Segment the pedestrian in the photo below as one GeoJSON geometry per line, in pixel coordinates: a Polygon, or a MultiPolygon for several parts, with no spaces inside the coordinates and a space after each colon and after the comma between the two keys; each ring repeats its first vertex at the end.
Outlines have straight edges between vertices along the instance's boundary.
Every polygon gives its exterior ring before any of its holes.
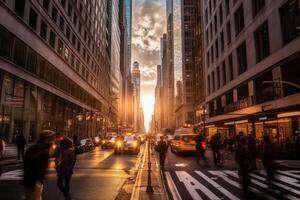
{"type": "Polygon", "coordinates": [[[166,155],[168,149],[168,145],[167,144],[164,140],[164,137],[162,136],[161,135],[160,140],[157,145],[158,153],[159,151],[160,164],[161,170],[164,170],[164,166],[166,155]]]}
{"type": "Polygon", "coordinates": [[[293,157],[293,146],[290,138],[288,136],[285,141],[285,147],[286,159],[292,159],[293,157]]]}
{"type": "Polygon", "coordinates": [[[296,135],[295,142],[294,147],[295,145],[295,151],[296,159],[298,159],[299,161],[300,157],[300,139],[299,135],[296,135]]]}
{"type": "Polygon", "coordinates": [[[262,154],[261,156],[263,165],[266,171],[267,177],[267,181],[270,183],[273,177],[275,170],[274,153],[274,146],[271,141],[269,135],[265,133],[263,136],[262,150],[262,154]]]}
{"type": "Polygon", "coordinates": [[[24,165],[24,178],[23,183],[25,187],[25,200],[42,200],[43,185],[47,167],[50,155],[50,151],[51,145],[55,138],[55,132],[48,130],[43,130],[40,134],[39,141],[28,149],[25,154],[24,165]]]}
{"type": "Polygon", "coordinates": [[[218,165],[220,163],[221,159],[220,149],[221,147],[221,136],[219,132],[218,132],[211,138],[210,143],[211,151],[212,149],[213,158],[215,165],[218,165]]]}
{"type": "Polygon", "coordinates": [[[248,148],[250,156],[251,162],[251,168],[252,170],[256,170],[257,169],[256,164],[256,154],[257,156],[256,147],[256,141],[253,135],[251,134],[247,136],[249,137],[247,139],[248,143],[248,148]]]}
{"type": "Polygon", "coordinates": [[[4,140],[0,138],[0,159],[3,160],[4,160],[4,154],[5,144],[4,140]]]}
{"type": "Polygon", "coordinates": [[[26,141],[23,134],[19,134],[17,137],[16,141],[17,151],[17,160],[20,160],[22,158],[23,161],[24,159],[24,150],[26,143],[26,141]]]}
{"type": "Polygon", "coordinates": [[[241,182],[243,197],[243,199],[245,199],[249,198],[249,192],[248,187],[250,183],[249,172],[251,163],[250,159],[249,150],[246,140],[247,139],[243,136],[242,136],[240,137],[239,137],[237,142],[236,143],[235,155],[235,159],[239,167],[239,175],[241,182]]]}
{"type": "Polygon", "coordinates": [[[65,200],[69,200],[71,199],[70,186],[71,179],[73,172],[73,170],[76,160],[75,150],[73,146],[73,142],[69,138],[65,138],[61,141],[60,146],[60,154],[58,159],[56,163],[57,163],[56,167],[57,173],[57,186],[64,196],[65,200]]]}
{"type": "Polygon", "coordinates": [[[199,134],[197,134],[195,138],[196,146],[195,145],[196,150],[195,154],[196,158],[196,163],[199,164],[200,157],[202,157],[205,161],[206,159],[205,154],[205,150],[203,144],[205,142],[204,139],[205,141],[204,137],[204,133],[199,132],[199,134]]]}

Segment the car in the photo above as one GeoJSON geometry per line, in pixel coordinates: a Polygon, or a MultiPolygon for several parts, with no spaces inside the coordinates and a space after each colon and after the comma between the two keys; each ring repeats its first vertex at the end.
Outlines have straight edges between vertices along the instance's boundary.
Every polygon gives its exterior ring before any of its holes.
{"type": "Polygon", "coordinates": [[[83,153],[93,150],[94,147],[93,142],[91,138],[84,138],[86,139],[82,139],[75,145],[75,149],[76,153],[83,153]]]}
{"type": "Polygon", "coordinates": [[[110,137],[112,136],[104,138],[101,142],[101,148],[104,149],[109,149],[114,148],[116,137],[117,136],[110,137]]]}
{"type": "Polygon", "coordinates": [[[171,151],[176,153],[191,152],[195,152],[196,150],[195,134],[175,134],[174,138],[171,142],[171,151]]]}
{"type": "Polygon", "coordinates": [[[120,136],[121,137],[116,138],[115,145],[114,150],[115,148],[115,154],[126,153],[133,153],[138,154],[140,151],[140,143],[135,136],[131,135],[125,135],[124,137],[120,136]]]}
{"type": "Polygon", "coordinates": [[[94,146],[99,146],[101,144],[101,140],[99,136],[95,136],[93,139],[93,142],[94,146]]]}

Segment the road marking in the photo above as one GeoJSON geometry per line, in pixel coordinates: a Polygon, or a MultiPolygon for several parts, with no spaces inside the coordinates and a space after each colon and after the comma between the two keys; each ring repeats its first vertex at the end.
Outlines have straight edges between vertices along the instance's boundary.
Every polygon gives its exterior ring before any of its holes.
{"type": "Polygon", "coordinates": [[[23,170],[14,170],[12,171],[3,173],[0,177],[0,181],[6,180],[4,181],[14,180],[12,181],[22,180],[24,175],[24,174],[23,170]]]}
{"type": "Polygon", "coordinates": [[[276,172],[292,177],[295,178],[299,178],[300,176],[299,172],[300,172],[300,171],[285,171],[280,170],[276,172]],[[296,172],[296,176],[295,174],[296,172]]]}
{"type": "Polygon", "coordinates": [[[167,183],[172,195],[173,199],[174,200],[182,200],[182,199],[172,178],[169,172],[165,172],[167,183]]]}
{"type": "Polygon", "coordinates": [[[196,173],[204,179],[213,186],[228,197],[229,199],[234,200],[238,200],[241,199],[237,197],[233,194],[227,190],[211,179],[205,175],[201,172],[199,171],[195,171],[195,173],[196,173]]]}
{"type": "MultiPolygon", "coordinates": [[[[274,176],[274,178],[280,181],[287,183],[296,187],[300,188],[300,184],[298,184],[299,181],[297,179],[288,177],[286,176],[281,175],[277,173],[274,176]]],[[[262,170],[258,171],[258,173],[266,176],[266,172],[264,171],[260,171],[262,170]]]]}
{"type": "Polygon", "coordinates": [[[212,192],[198,181],[186,172],[184,171],[176,171],[176,174],[180,181],[181,182],[183,182],[186,188],[189,192],[193,199],[201,200],[202,199],[196,190],[200,190],[201,191],[210,199],[215,200],[219,200],[220,198],[218,197],[212,192]]]}

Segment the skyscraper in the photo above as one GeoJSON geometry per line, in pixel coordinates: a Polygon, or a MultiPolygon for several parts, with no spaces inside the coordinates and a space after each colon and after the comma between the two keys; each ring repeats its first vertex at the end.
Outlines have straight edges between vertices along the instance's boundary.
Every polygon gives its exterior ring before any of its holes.
{"type": "Polygon", "coordinates": [[[133,105],[134,111],[134,131],[137,132],[139,131],[140,110],[140,75],[139,64],[136,60],[133,64],[132,78],[133,88],[133,97],[134,101],[133,105]]]}
{"type": "Polygon", "coordinates": [[[0,1],[0,76],[1,87],[0,106],[0,137],[12,142],[15,133],[23,133],[27,139],[37,139],[37,134],[43,129],[52,129],[69,136],[76,135],[83,137],[90,137],[103,131],[109,118],[109,107],[111,107],[110,89],[106,86],[110,81],[110,64],[108,48],[109,40],[107,36],[107,1],[76,1],[76,3],[67,1],[50,1],[44,0],[36,1],[15,0],[17,1],[0,1]]]}

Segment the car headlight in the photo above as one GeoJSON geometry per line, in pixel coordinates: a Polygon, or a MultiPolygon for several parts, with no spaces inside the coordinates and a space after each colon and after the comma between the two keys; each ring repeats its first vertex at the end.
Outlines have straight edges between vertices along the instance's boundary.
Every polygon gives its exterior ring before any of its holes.
{"type": "Polygon", "coordinates": [[[102,144],[105,144],[105,141],[102,141],[102,144]]]}
{"type": "Polygon", "coordinates": [[[95,139],[95,142],[98,143],[99,141],[99,139],[95,139]]]}
{"type": "Polygon", "coordinates": [[[133,147],[136,147],[137,146],[137,142],[133,142],[133,147]]]}
{"type": "Polygon", "coordinates": [[[121,142],[117,142],[117,146],[120,147],[122,146],[122,143],[121,142]]]}

